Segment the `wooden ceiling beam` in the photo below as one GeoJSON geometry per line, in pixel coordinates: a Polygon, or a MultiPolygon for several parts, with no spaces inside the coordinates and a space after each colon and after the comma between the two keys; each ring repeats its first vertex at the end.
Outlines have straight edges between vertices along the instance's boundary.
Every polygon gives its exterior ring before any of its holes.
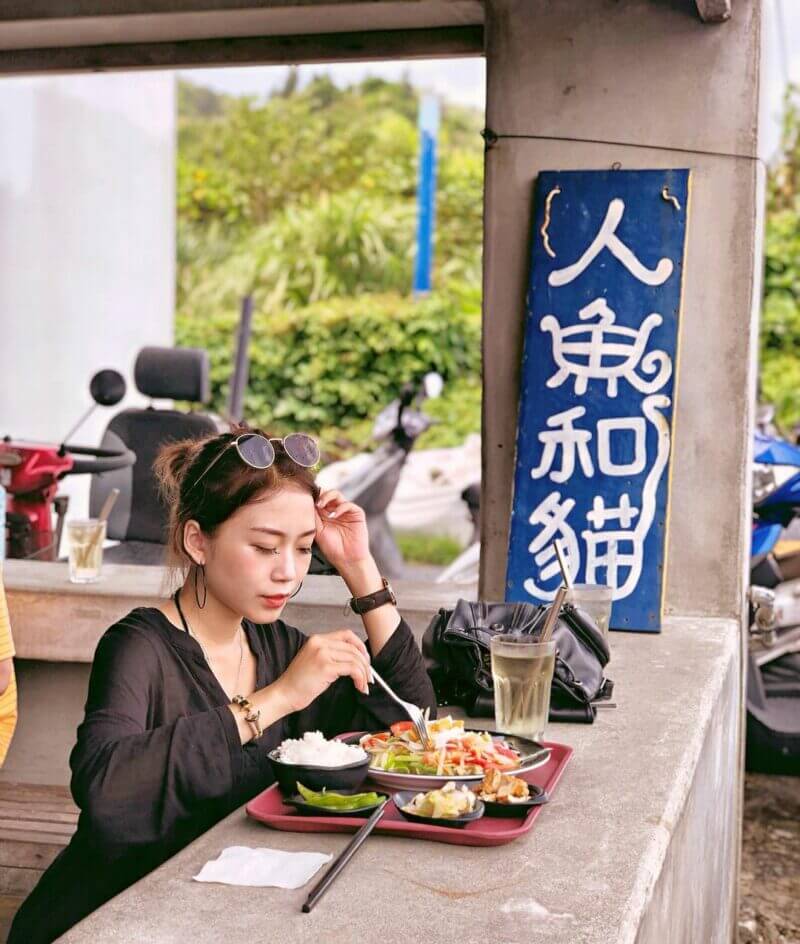
{"type": "Polygon", "coordinates": [[[480,24],[460,27],[278,36],[241,37],[171,42],[74,47],[0,50],[0,75],[14,75],[164,68],[311,63],[356,60],[408,59],[483,55],[483,28],[480,24]]]}

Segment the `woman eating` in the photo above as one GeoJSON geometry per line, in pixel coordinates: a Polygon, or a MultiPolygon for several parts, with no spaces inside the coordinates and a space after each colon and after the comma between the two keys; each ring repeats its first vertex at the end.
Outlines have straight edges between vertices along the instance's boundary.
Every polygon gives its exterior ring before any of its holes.
{"type": "Polygon", "coordinates": [[[311,470],[320,458],[315,441],[302,433],[275,440],[256,430],[242,429],[210,439],[173,443],[163,449],[155,465],[170,514],[168,549],[182,577],[180,588],[158,607],[137,607],[105,632],[95,654],[85,712],[70,759],[73,797],[81,810],[77,832],[23,904],[12,925],[8,944],[47,944],[99,906],[159,865],[275,780],[267,754],[285,739],[318,729],[327,737],[348,730],[378,730],[402,718],[398,706],[368,681],[371,663],[401,698],[435,711],[434,695],[418,647],[370,553],[364,512],[336,491],[320,492],[311,470]],[[298,591],[309,567],[313,540],[349,587],[352,608],[361,615],[368,644],[347,628],[308,637],[279,618],[288,600],[298,591]]]}

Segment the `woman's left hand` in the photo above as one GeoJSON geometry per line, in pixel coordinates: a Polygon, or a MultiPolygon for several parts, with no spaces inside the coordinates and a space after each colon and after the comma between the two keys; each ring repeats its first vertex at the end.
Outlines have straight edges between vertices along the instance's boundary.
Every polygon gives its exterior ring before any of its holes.
{"type": "Polygon", "coordinates": [[[321,551],[332,565],[341,571],[343,567],[359,563],[369,558],[370,554],[365,512],[356,504],[346,501],[342,493],[336,490],[322,491],[316,507],[316,518],[317,524],[316,541],[321,551]]]}

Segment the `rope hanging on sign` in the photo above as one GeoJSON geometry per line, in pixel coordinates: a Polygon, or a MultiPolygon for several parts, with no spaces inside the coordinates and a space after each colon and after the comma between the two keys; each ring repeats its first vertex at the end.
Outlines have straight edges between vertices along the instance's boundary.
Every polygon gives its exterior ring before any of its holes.
{"type": "Polygon", "coordinates": [[[548,194],[545,201],[544,220],[540,229],[540,232],[545,250],[551,258],[556,258],[556,253],[553,251],[549,241],[548,229],[550,224],[551,204],[553,199],[556,195],[561,193],[561,188],[556,185],[548,194]]]}
{"type": "Polygon", "coordinates": [[[678,199],[674,195],[670,194],[667,185],[663,186],[661,191],[661,195],[664,200],[673,204],[677,211],[681,211],[681,205],[678,199]]]}

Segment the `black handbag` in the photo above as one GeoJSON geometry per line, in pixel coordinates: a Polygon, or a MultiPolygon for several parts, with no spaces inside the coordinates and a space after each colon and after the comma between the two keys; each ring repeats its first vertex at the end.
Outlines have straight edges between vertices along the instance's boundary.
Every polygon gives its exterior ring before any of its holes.
{"type": "MultiPolygon", "coordinates": [[[[455,609],[439,609],[424,633],[422,649],[439,704],[460,706],[471,716],[489,716],[495,714],[489,642],[494,635],[505,633],[538,636],[543,628],[549,606],[524,603],[493,603],[458,600],[455,609]]],[[[596,713],[594,702],[610,698],[614,683],[606,678],[603,671],[610,658],[607,642],[593,620],[582,610],[570,604],[564,604],[552,637],[556,643],[556,657],[552,687],[549,720],[592,723],[596,713]]]]}

